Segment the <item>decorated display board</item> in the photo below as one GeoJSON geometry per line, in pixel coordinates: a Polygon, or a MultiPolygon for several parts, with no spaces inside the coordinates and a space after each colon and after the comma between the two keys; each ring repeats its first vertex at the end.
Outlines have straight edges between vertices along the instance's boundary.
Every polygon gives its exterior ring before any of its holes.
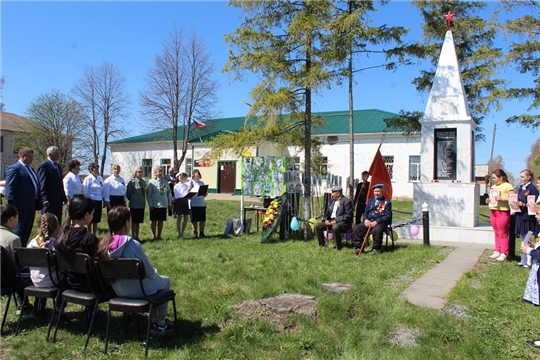
{"type": "Polygon", "coordinates": [[[287,161],[285,156],[269,156],[265,157],[244,157],[242,169],[242,188],[244,196],[264,196],[275,197],[280,196],[286,191],[285,182],[285,174],[287,167],[287,161]]]}

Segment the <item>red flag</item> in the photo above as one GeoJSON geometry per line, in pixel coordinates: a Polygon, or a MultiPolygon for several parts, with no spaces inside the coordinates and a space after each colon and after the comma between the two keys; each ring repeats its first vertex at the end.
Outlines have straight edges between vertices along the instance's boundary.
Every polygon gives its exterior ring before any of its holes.
{"type": "Polygon", "coordinates": [[[392,189],[391,178],[385,163],[382,156],[380,152],[380,144],[379,147],[372,163],[368,172],[371,177],[370,184],[370,188],[366,199],[366,203],[370,198],[374,197],[371,187],[377,184],[384,184],[384,197],[390,200],[392,199],[392,189]]]}
{"type": "Polygon", "coordinates": [[[193,123],[196,128],[202,128],[206,127],[206,124],[198,121],[194,119],[192,119],[193,123]]]}

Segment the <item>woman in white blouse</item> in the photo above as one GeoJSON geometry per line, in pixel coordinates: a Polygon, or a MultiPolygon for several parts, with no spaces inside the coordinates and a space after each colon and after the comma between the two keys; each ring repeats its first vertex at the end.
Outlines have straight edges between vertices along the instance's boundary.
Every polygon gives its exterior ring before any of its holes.
{"type": "Polygon", "coordinates": [[[64,189],[66,195],[67,201],[67,206],[73,197],[73,196],[78,194],[82,194],[82,183],[79,176],[80,168],[81,164],[78,160],[74,159],[68,163],[68,167],[69,171],[63,179],[64,189]]]}
{"type": "Polygon", "coordinates": [[[104,185],[102,177],[99,174],[99,165],[95,163],[90,163],[89,168],[90,174],[84,179],[83,186],[83,194],[88,196],[93,200],[95,204],[95,208],[91,222],[88,225],[88,231],[92,232],[95,235],[97,232],[97,224],[101,221],[103,202],[103,191],[104,185]]]}
{"type": "Polygon", "coordinates": [[[107,210],[110,211],[113,207],[118,206],[126,206],[126,202],[127,198],[126,196],[127,186],[124,179],[120,175],[121,167],[117,164],[112,164],[111,169],[112,175],[110,176],[104,181],[103,196],[107,210]]]}

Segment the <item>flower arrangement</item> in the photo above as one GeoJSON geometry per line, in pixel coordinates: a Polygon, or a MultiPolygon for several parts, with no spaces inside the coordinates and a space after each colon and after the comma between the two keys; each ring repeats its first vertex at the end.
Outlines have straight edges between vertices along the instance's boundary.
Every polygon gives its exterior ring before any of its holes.
{"type": "Polygon", "coordinates": [[[160,194],[163,195],[165,191],[165,190],[169,185],[167,183],[163,184],[162,182],[162,186],[160,188],[160,194]]]}
{"type": "Polygon", "coordinates": [[[281,198],[276,198],[269,205],[263,218],[262,225],[263,229],[266,229],[267,227],[271,227],[271,226],[278,217],[279,219],[279,211],[281,203],[281,198]]]}

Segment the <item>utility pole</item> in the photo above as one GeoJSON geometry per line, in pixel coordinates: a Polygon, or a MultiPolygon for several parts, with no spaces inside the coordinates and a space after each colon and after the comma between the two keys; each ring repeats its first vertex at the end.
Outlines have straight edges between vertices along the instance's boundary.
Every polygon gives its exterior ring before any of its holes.
{"type": "Polygon", "coordinates": [[[492,168],[492,164],[494,147],[496,131],[496,124],[494,124],[493,132],[491,149],[489,161],[488,166],[488,178],[486,184],[486,194],[489,187],[490,180],[491,178],[492,168]]]}

